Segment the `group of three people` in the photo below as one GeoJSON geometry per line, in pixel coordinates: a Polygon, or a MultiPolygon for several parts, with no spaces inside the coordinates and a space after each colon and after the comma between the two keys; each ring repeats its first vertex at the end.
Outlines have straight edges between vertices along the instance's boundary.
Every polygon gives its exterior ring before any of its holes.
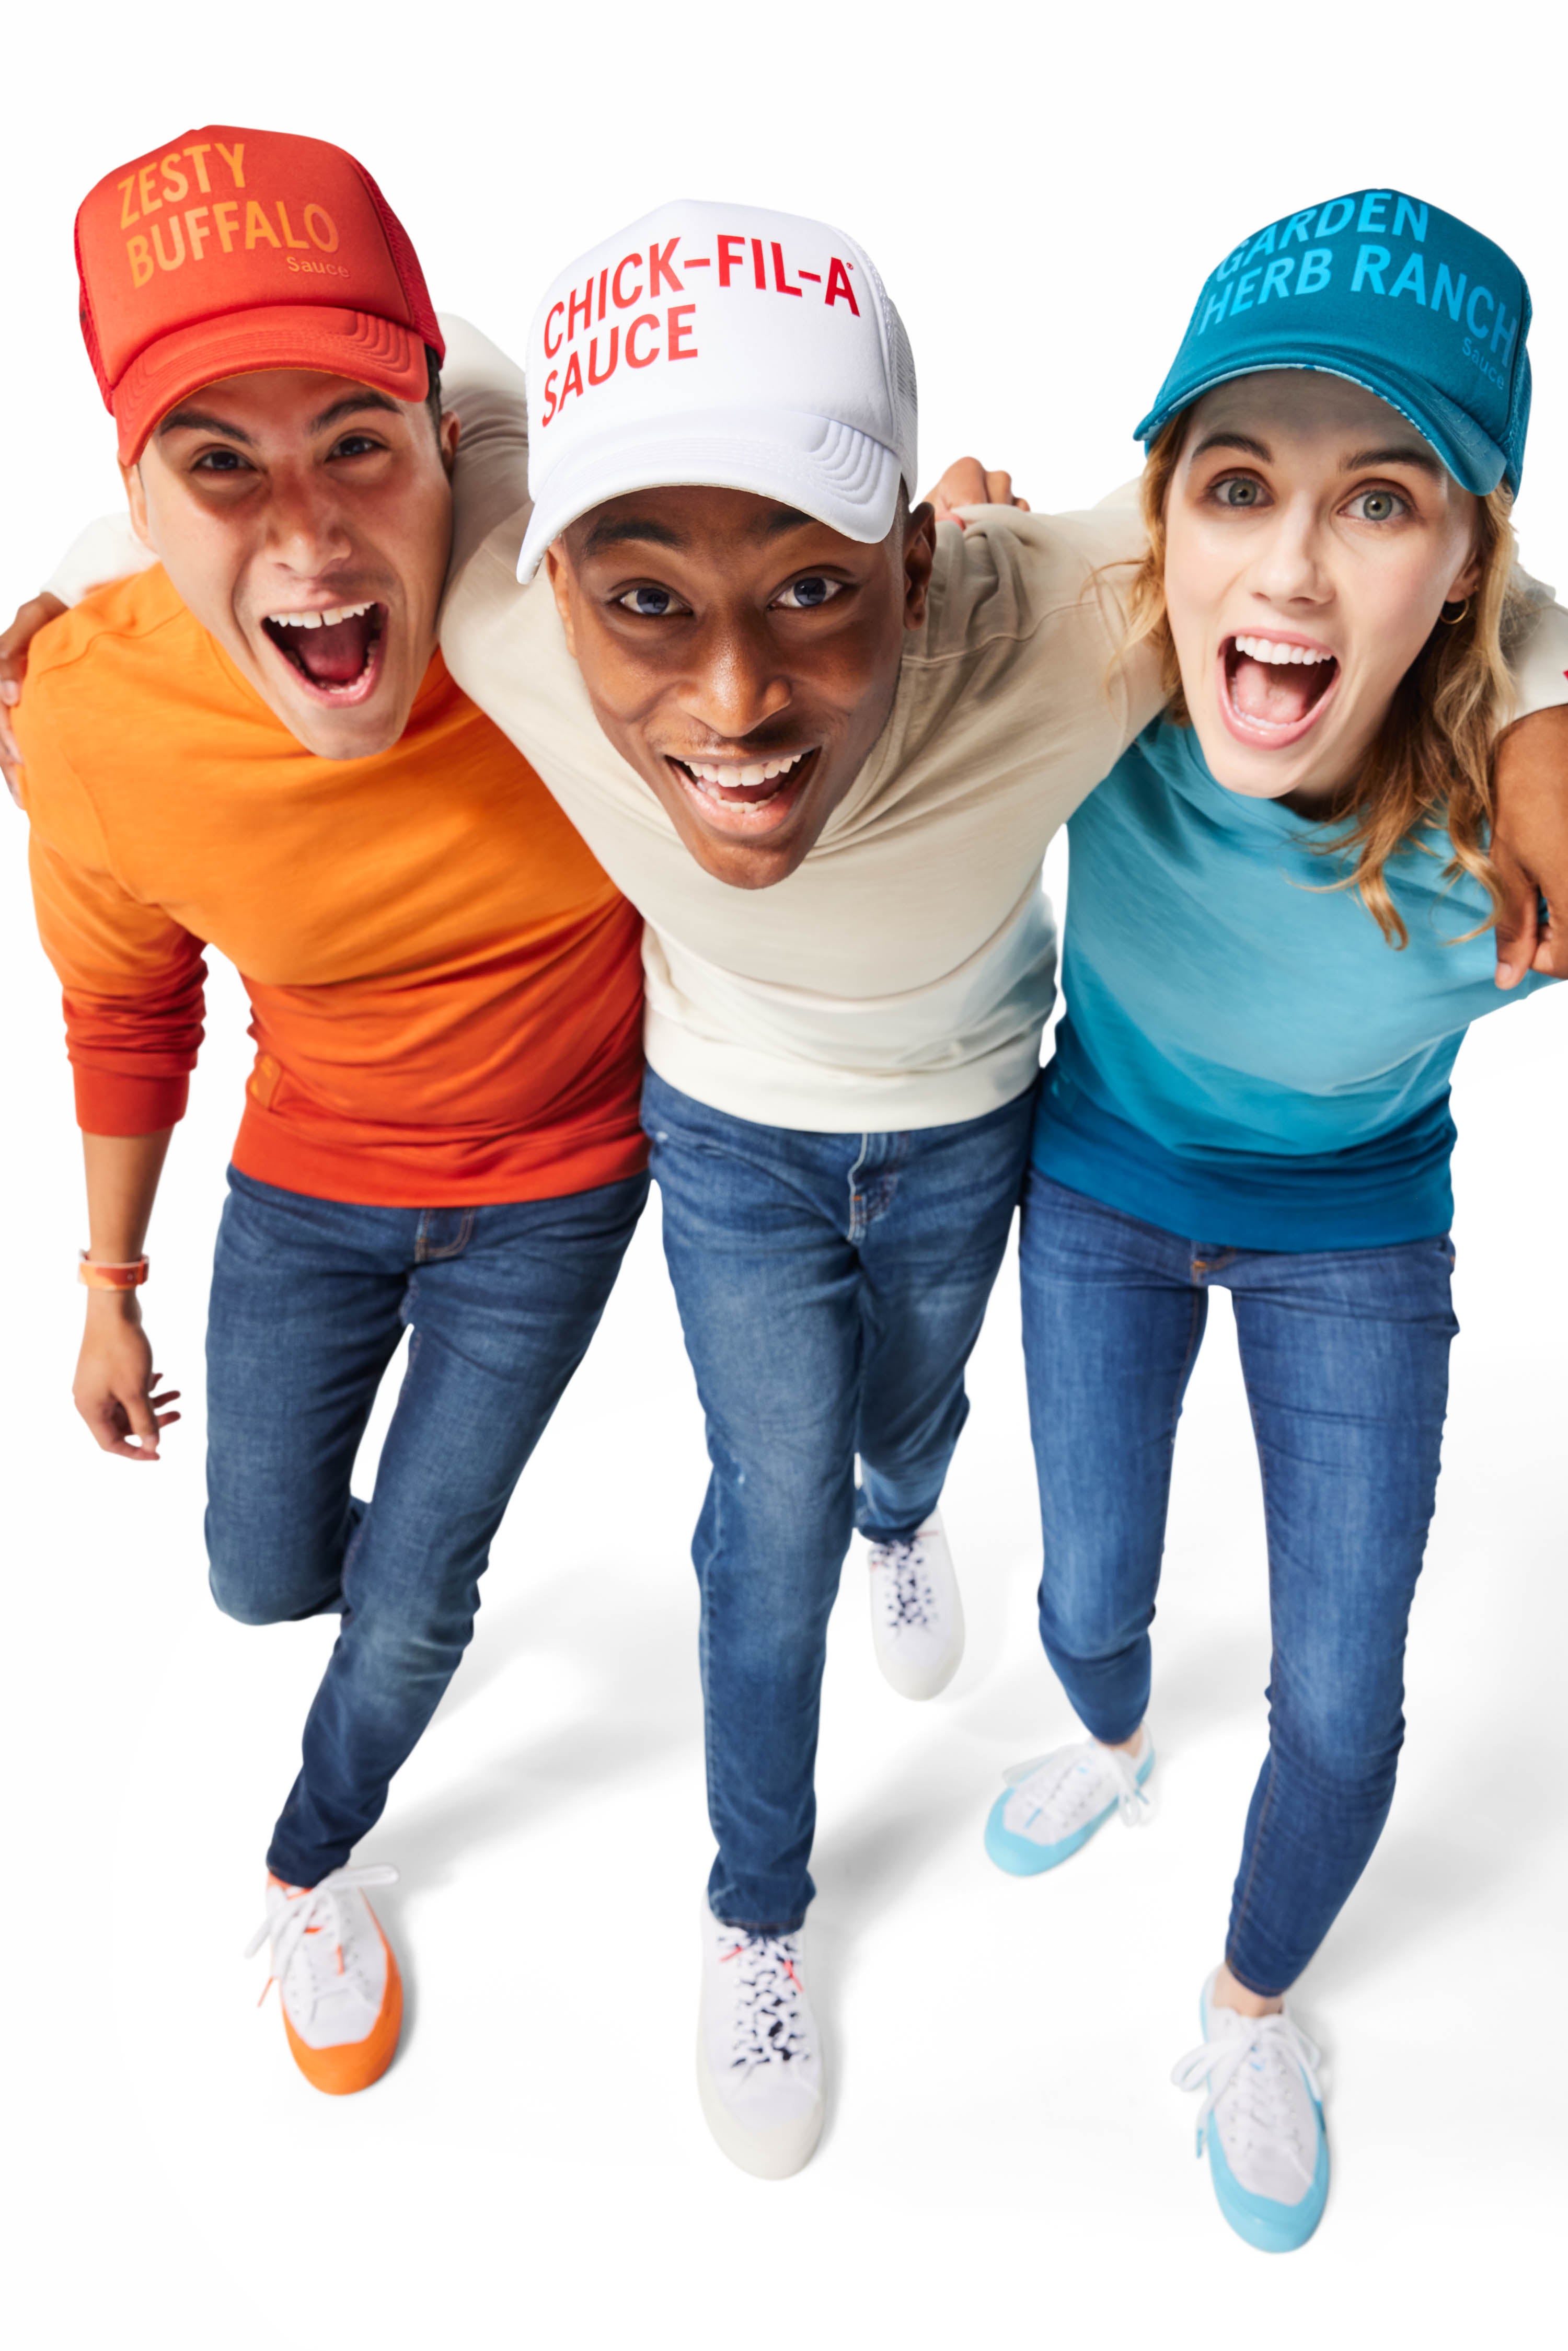
{"type": "MultiPolygon", "coordinates": [[[[956,1669],[963,1618],[937,1504],[967,1411],[963,1378],[1020,1198],[1027,1369],[1046,1544],[1040,1620],[1048,1655],[1089,1735],[1026,1769],[998,1800],[985,1831],[992,1859],[1020,1875],[1062,1862],[1116,1812],[1135,1817],[1155,1763],[1145,1716],[1171,1447],[1208,1290],[1232,1289],[1264,1475],[1273,1625],[1270,1746],[1248,1817],[1225,1954],[1184,2077],[1206,2087],[1208,2153],[1222,2210],[1253,2243],[1294,2246],[1320,2218],[1328,2187],[1314,2053],[1283,2001],[1364,1867],[1388,1811],[1400,1736],[1404,1632],[1432,1509],[1452,1325],[1448,1077],[1467,1022],[1505,998],[1493,983],[1492,918],[1503,912],[1502,977],[1521,994],[1557,967],[1537,912],[1568,862],[1568,625],[1513,568],[1510,509],[1529,407],[1528,293],[1496,246],[1427,204],[1376,189],[1292,215],[1247,239],[1207,280],[1175,367],[1141,427],[1142,501],[1035,517],[1010,503],[976,505],[946,528],[915,498],[915,386],[909,350],[869,256],[821,224],[745,206],[669,204],[562,273],[538,308],[524,378],[470,327],[436,320],[413,249],[369,174],[337,149],[282,133],[204,130],[109,174],[78,216],[83,324],[115,420],[135,542],[102,525],[18,620],[8,685],[42,940],[64,986],[90,1219],[78,1405],[107,1450],[154,1459],[176,1399],[154,1379],[137,1292],[158,1176],[194,1063],[210,941],[243,973],[258,1047],[230,1175],[214,1275],[207,1358],[212,1583],[225,1610],[250,1624],[338,1612],[340,1627],[269,1851],[265,1920],[294,2054],[319,2087],[365,2086],[398,2041],[398,1970],[351,1853],[379,1816],[469,1640],[488,1549],[529,1453],[592,1336],[647,1191],[660,1186],[665,1250],[706,1418],[712,1475],[695,1540],[710,1815],[717,1845],[704,1915],[699,2084],[725,2151],[768,2178],[810,2157],[824,2112],[800,1932],[812,1893],[813,1765],[827,1622],[855,1528],[869,1540],[878,1656],[896,1687],[934,1695],[956,1669]],[[1066,1019],[1041,1083],[1056,940],[1039,871],[1071,817],[1066,1019]],[[350,1476],[381,1380],[406,1329],[409,1359],[371,1499],[350,1476]]],[[[944,507],[1008,491],[969,465],[944,478],[944,507]]]]}

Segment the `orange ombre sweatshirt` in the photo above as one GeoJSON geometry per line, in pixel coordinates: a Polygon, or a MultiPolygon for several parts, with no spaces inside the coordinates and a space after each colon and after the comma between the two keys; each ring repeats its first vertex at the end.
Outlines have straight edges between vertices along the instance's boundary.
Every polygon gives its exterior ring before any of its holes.
{"type": "Polygon", "coordinates": [[[38,931],[61,983],[79,1125],[91,1134],[157,1132],[181,1117],[202,1034],[204,944],[235,964],[250,995],[256,1054],[234,1160],[248,1176],[320,1197],[392,1207],[461,1206],[570,1194],[627,1176],[643,1167],[641,923],[524,759],[433,660],[401,741],[372,758],[329,762],[292,737],[183,606],[161,568],[94,593],[34,640],[18,720],[38,931]]]}

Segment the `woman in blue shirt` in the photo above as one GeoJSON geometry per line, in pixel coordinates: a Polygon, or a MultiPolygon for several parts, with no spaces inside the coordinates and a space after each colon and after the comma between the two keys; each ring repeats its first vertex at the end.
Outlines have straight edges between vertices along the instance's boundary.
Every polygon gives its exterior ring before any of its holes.
{"type": "Polygon", "coordinates": [[[1203,2040],[1176,2077],[1207,2092],[1203,2128],[1221,2210],[1241,2236],[1270,2251],[1303,2243],[1322,2216],[1329,2172],[1313,2049],[1283,2005],[1367,1863],[1389,1811],[1402,1733],[1403,1649],[1437,1479],[1451,1335],[1448,1076],[1468,1022],[1506,1000],[1494,984],[1488,748],[1508,715],[1507,639],[1518,623],[1510,520],[1529,413],[1528,293],[1500,250],[1437,209],[1375,189],[1277,223],[1237,248],[1210,277],[1143,436],[1151,551],[1131,590],[1132,631],[1162,649],[1175,700],[1073,817],[1064,983],[1068,1008],[1043,1092],[1021,1230],[1025,1340],[1045,1542],[1040,1618],[1046,1652],[1091,1737],[1019,1771],[988,1821],[987,1847],[1001,1867],[1030,1875],[1065,1861],[1114,1813],[1138,1817],[1155,1758],[1144,1719],[1175,1429],[1214,1282],[1230,1290],[1264,1483],[1273,1641],[1269,1750],[1248,1815],[1223,1962],[1203,1990],[1203,2040]]]}

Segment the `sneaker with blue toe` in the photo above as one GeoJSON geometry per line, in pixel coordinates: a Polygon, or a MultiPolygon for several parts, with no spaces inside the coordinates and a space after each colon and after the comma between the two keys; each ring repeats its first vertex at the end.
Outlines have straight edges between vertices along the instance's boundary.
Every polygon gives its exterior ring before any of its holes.
{"type": "Polygon", "coordinates": [[[1329,2186],[1329,2157],[1317,2072],[1321,2053],[1286,2011],[1251,2018],[1215,2001],[1215,1975],[1204,1987],[1200,2009],[1204,2042],[1178,2063],[1171,2078],[1181,2089],[1207,2091],[1197,2126],[1198,2153],[1207,2147],[1217,2200],[1228,2223],[1245,2241],[1264,2252],[1292,2252],[1309,2241],[1322,2216],[1329,2186]]]}
{"type": "Polygon", "coordinates": [[[1115,1813],[1129,1826],[1140,1825],[1153,1811],[1146,1786],[1155,1766],[1154,1744],[1145,1725],[1137,1750],[1131,1752],[1087,1739],[1017,1766],[1005,1774],[1009,1786],[993,1806],[986,1824],[985,1845],[991,1859],[1009,1875],[1029,1876],[1050,1870],[1077,1853],[1115,1813]]]}

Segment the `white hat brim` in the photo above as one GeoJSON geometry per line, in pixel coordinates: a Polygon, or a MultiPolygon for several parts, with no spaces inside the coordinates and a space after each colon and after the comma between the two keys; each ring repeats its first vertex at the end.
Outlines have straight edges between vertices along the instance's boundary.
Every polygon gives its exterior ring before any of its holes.
{"type": "Polygon", "coordinates": [[[743,491],[798,508],[851,540],[869,545],[885,538],[894,523],[900,483],[899,460],[891,449],[853,426],[788,411],[748,410],[651,419],[597,436],[550,473],[543,497],[533,510],[519,554],[517,577],[525,583],[531,579],[549,545],[580,517],[616,497],[655,487],[698,486],[743,491]]]}

